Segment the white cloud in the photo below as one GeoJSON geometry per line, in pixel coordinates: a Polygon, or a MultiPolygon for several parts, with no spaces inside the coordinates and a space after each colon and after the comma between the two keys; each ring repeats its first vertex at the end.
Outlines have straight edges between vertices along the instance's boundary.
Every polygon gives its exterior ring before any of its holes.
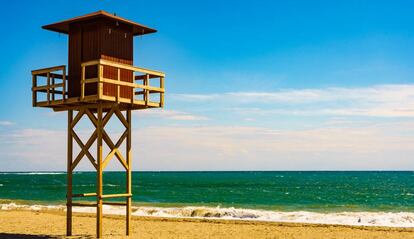
{"type": "Polygon", "coordinates": [[[8,121],[0,121],[0,126],[10,126],[16,124],[14,122],[8,121]]]}
{"type": "MultiPolygon", "coordinates": [[[[227,126],[169,126],[140,128],[133,131],[133,146],[134,170],[275,170],[360,169],[403,169],[410,170],[414,169],[412,161],[414,139],[410,136],[414,134],[414,127],[411,123],[399,122],[356,125],[351,123],[338,125],[334,124],[306,130],[277,130],[259,127],[227,126]]],[[[27,129],[0,136],[0,169],[5,170],[64,170],[66,166],[66,132],[37,129],[27,129]]],[[[84,158],[85,165],[90,163],[84,158]]],[[[108,169],[115,169],[112,165],[108,169]]],[[[86,169],[82,166],[78,169],[86,169]]],[[[96,151],[92,148],[91,153],[96,151]]]]}
{"type": "Polygon", "coordinates": [[[208,120],[208,118],[204,116],[201,116],[185,112],[172,110],[158,109],[150,109],[152,110],[140,111],[136,111],[133,113],[140,116],[149,117],[160,118],[164,119],[182,121],[195,121],[208,120]]]}
{"type": "Polygon", "coordinates": [[[172,100],[191,102],[198,104],[206,103],[210,105],[218,103],[228,109],[248,114],[254,113],[261,114],[307,115],[327,115],[360,116],[395,117],[414,117],[414,84],[408,84],[406,85],[383,85],[361,88],[335,88],[315,89],[283,90],[272,92],[230,92],[219,94],[176,94],[172,96],[172,100]]]}

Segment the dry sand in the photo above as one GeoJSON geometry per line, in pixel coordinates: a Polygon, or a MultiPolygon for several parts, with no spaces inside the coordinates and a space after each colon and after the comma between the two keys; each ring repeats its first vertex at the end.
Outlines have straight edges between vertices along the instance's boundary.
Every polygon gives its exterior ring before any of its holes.
{"type": "MultiPolygon", "coordinates": [[[[309,238],[322,239],[334,238],[337,239],[343,238],[362,239],[374,238],[381,239],[386,238],[407,239],[414,238],[414,229],[375,227],[336,226],[292,223],[258,222],[252,221],[220,220],[196,219],[180,219],[145,217],[133,217],[132,224],[132,230],[133,234],[128,238],[243,238],[272,238],[277,239],[292,238],[311,239],[309,238]]],[[[37,212],[33,211],[15,210],[10,211],[2,210],[0,213],[0,238],[32,238],[36,239],[45,238],[65,238],[65,213],[62,211],[43,211],[37,212]]],[[[95,217],[91,214],[74,214],[74,236],[68,238],[94,238],[95,228],[95,217]]],[[[125,222],[123,217],[119,216],[104,216],[103,226],[104,238],[124,238],[125,222]]]]}

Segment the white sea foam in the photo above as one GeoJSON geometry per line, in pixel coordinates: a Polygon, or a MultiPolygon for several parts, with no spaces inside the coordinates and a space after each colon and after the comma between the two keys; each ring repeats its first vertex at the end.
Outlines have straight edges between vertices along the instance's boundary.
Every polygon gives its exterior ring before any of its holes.
{"type": "MultiPolygon", "coordinates": [[[[210,207],[164,207],[134,206],[132,215],[137,216],[169,217],[172,218],[205,218],[214,219],[249,220],[261,221],[282,222],[303,223],[326,224],[369,226],[402,227],[414,227],[414,212],[336,212],[324,213],[304,211],[285,212],[279,211],[261,210],[249,209],[210,207]]],[[[6,204],[0,204],[0,210],[10,210],[14,209],[35,210],[35,211],[52,209],[65,210],[65,206],[61,205],[21,205],[14,203],[8,203],[6,204]]],[[[121,215],[125,214],[125,208],[121,206],[115,206],[103,205],[104,213],[109,214],[121,215]]],[[[78,207],[74,207],[73,212],[92,213],[96,212],[96,208],[78,207]]]]}

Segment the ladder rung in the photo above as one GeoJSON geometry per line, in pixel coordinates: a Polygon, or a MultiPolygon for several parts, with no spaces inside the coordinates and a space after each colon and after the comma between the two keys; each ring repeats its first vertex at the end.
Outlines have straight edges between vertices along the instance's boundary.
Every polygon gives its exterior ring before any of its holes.
{"type": "Polygon", "coordinates": [[[72,203],[69,205],[73,206],[84,207],[95,207],[98,205],[95,203],[72,203]]]}
{"type": "Polygon", "coordinates": [[[101,198],[108,198],[123,197],[132,197],[132,194],[108,194],[106,195],[102,195],[101,198]]]}

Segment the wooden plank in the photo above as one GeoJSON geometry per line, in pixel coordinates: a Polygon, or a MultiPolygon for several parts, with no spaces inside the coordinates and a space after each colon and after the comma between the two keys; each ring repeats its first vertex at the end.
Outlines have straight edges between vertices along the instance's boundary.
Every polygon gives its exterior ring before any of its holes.
{"type": "Polygon", "coordinates": [[[72,197],[90,197],[97,196],[97,194],[95,193],[82,193],[80,194],[72,194],[72,197]]]}
{"type": "Polygon", "coordinates": [[[85,111],[87,115],[95,127],[97,127],[97,119],[93,113],[91,112],[89,108],[86,108],[85,111]]]}
{"type": "Polygon", "coordinates": [[[85,79],[81,81],[82,84],[82,82],[86,84],[91,83],[95,83],[99,82],[99,78],[87,78],[89,79],[85,79]]]}
{"type": "MultiPolygon", "coordinates": [[[[55,78],[58,79],[62,79],[66,76],[64,74],[50,73],[50,76],[55,78]]],[[[39,74],[35,74],[38,76],[45,77],[47,77],[47,73],[43,73],[39,74]]]]}
{"type": "Polygon", "coordinates": [[[82,66],[81,73],[81,100],[84,100],[85,96],[85,73],[86,69],[85,71],[85,66],[82,66]]]}
{"type": "MultiPolygon", "coordinates": [[[[120,91],[120,85],[118,84],[116,85],[117,90],[116,97],[117,102],[119,103],[120,91]]],[[[119,84],[120,81],[121,83],[120,78],[121,78],[120,73],[120,68],[117,68],[117,80],[119,84]]]]}
{"type": "Polygon", "coordinates": [[[77,124],[84,114],[85,113],[85,109],[80,109],[77,114],[73,120],[71,124],[71,128],[72,130],[75,126],[77,124]]]}
{"type": "MultiPolygon", "coordinates": [[[[54,93],[57,94],[63,95],[63,91],[55,90],[54,89],[54,93]]],[[[46,89],[43,89],[39,90],[35,90],[38,92],[47,93],[47,90],[46,89]]],[[[52,102],[52,104],[55,103],[57,102],[52,102]]]]}
{"type": "Polygon", "coordinates": [[[99,78],[98,86],[97,91],[98,89],[98,98],[100,99],[103,95],[103,81],[101,80],[105,79],[103,77],[103,65],[98,65],[99,69],[98,67],[98,80],[99,78]]]}
{"type": "Polygon", "coordinates": [[[161,87],[164,91],[161,93],[160,94],[160,107],[164,107],[164,94],[165,90],[164,81],[164,77],[160,77],[160,89],[161,87]]]}
{"type": "Polygon", "coordinates": [[[110,198],[125,197],[132,197],[132,195],[127,193],[123,193],[125,194],[111,194],[101,195],[101,198],[110,198]]]}
{"type": "Polygon", "coordinates": [[[93,61],[88,61],[81,64],[81,67],[91,66],[99,64],[101,62],[98,60],[91,60],[93,61]]]}
{"type": "Polygon", "coordinates": [[[127,121],[120,110],[118,109],[116,110],[114,111],[116,112],[114,112],[118,118],[124,126],[126,128],[128,127],[128,123],[127,121]]]}
{"type": "Polygon", "coordinates": [[[33,91],[33,88],[37,87],[37,77],[36,75],[32,75],[32,103],[33,107],[36,107],[37,105],[37,93],[34,89],[33,91]]]}
{"type": "Polygon", "coordinates": [[[63,87],[63,83],[56,83],[58,84],[53,84],[41,86],[34,87],[31,89],[37,91],[42,90],[47,90],[49,87],[49,89],[54,88],[63,87]]]}
{"type": "Polygon", "coordinates": [[[116,144],[115,145],[116,148],[120,148],[121,145],[125,139],[128,135],[128,129],[124,131],[124,132],[118,140],[116,144]]]}
{"type": "Polygon", "coordinates": [[[73,164],[73,168],[71,169],[75,169],[75,168],[85,154],[95,168],[96,170],[98,166],[93,157],[90,153],[89,150],[90,145],[94,142],[96,136],[95,131],[88,141],[86,145],[83,144],[83,143],[74,131],[72,128],[72,135],[75,140],[78,144],[81,149],[81,151],[78,155],[73,164]]]}
{"type": "Polygon", "coordinates": [[[103,119],[103,126],[104,128],[107,123],[108,123],[116,108],[117,107],[112,106],[110,110],[111,111],[108,111],[103,119]]]}
{"type": "Polygon", "coordinates": [[[59,65],[61,66],[56,66],[52,67],[39,69],[37,70],[33,70],[31,71],[32,75],[37,75],[45,73],[48,73],[61,70],[65,68],[65,65],[59,65]]]}
{"type": "Polygon", "coordinates": [[[51,86],[50,82],[51,84],[50,79],[50,74],[48,71],[47,76],[47,100],[49,105],[50,103],[50,84],[51,86]]]}
{"type": "Polygon", "coordinates": [[[62,70],[62,85],[63,83],[62,90],[62,96],[64,101],[66,101],[66,77],[67,79],[66,74],[66,68],[65,66],[62,70]]]}
{"type": "Polygon", "coordinates": [[[103,202],[103,205],[107,205],[120,206],[124,206],[128,205],[124,202],[103,202]]]}
{"type": "Polygon", "coordinates": [[[67,203],[66,224],[66,235],[71,237],[72,233],[72,167],[73,147],[72,130],[73,110],[69,110],[68,113],[68,125],[67,146],[67,203]]]}
{"type": "Polygon", "coordinates": [[[119,161],[123,166],[125,170],[128,170],[128,166],[125,160],[120,152],[116,147],[114,150],[115,151],[115,155],[119,161]]]}
{"type": "Polygon", "coordinates": [[[97,207],[97,204],[95,203],[72,203],[72,206],[83,207],[97,207]]]}
{"type": "Polygon", "coordinates": [[[102,132],[104,131],[103,126],[103,117],[102,106],[98,104],[97,113],[97,126],[96,130],[97,132],[97,193],[97,222],[96,220],[97,226],[97,238],[102,238],[102,207],[103,181],[102,175],[103,171],[102,164],[102,152],[103,148],[102,139],[102,132]]]}
{"type": "Polygon", "coordinates": [[[115,155],[116,151],[114,149],[112,150],[111,151],[104,160],[102,164],[102,168],[105,169],[107,165],[113,157],[115,155]]]}
{"type": "Polygon", "coordinates": [[[137,67],[125,64],[120,63],[116,63],[111,61],[100,59],[99,62],[101,64],[115,67],[133,71],[138,72],[139,72],[156,76],[161,76],[165,77],[165,74],[162,72],[154,70],[147,69],[145,68],[137,67]]]}
{"type": "Polygon", "coordinates": [[[132,196],[132,154],[131,149],[132,141],[131,143],[132,137],[132,133],[131,124],[132,120],[131,115],[131,110],[127,110],[127,120],[128,126],[126,131],[127,133],[126,157],[126,162],[128,166],[128,168],[126,178],[126,192],[131,195],[131,197],[127,197],[126,200],[126,235],[130,235],[131,233],[131,218],[132,210],[131,212],[132,196]]]}
{"type": "MultiPolygon", "coordinates": [[[[146,75],[138,75],[133,78],[136,80],[144,80],[146,77],[146,75]]],[[[151,80],[152,79],[154,78],[158,78],[161,76],[155,75],[150,75],[151,80]]]]}
{"type": "Polygon", "coordinates": [[[125,64],[115,62],[102,59],[98,59],[100,60],[95,60],[82,63],[81,65],[82,67],[87,66],[97,65],[98,64],[110,66],[127,70],[130,70],[135,72],[139,72],[152,75],[155,76],[161,76],[165,77],[165,74],[162,72],[154,70],[152,70],[140,67],[137,67],[125,64]]]}

